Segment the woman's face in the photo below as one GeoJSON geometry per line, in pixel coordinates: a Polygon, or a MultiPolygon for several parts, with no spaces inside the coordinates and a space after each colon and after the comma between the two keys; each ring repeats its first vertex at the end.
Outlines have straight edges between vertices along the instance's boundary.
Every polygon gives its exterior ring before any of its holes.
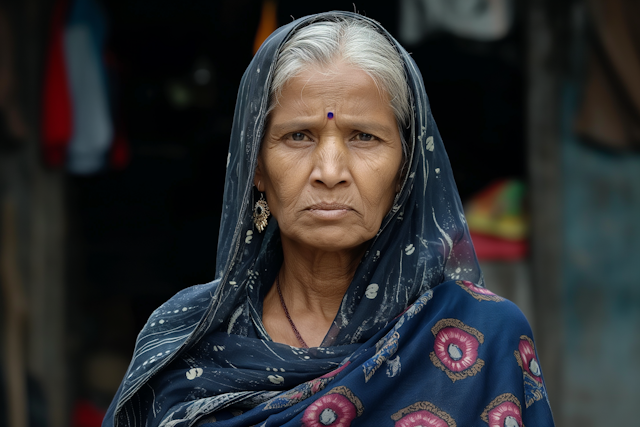
{"type": "Polygon", "coordinates": [[[371,77],[363,71],[342,63],[338,63],[328,67],[308,69],[289,81],[284,87],[276,107],[272,110],[260,152],[254,182],[258,189],[265,192],[269,208],[278,222],[282,237],[307,247],[331,251],[359,248],[375,236],[385,215],[390,209],[399,186],[402,147],[397,123],[386,93],[381,93],[371,77]]]}

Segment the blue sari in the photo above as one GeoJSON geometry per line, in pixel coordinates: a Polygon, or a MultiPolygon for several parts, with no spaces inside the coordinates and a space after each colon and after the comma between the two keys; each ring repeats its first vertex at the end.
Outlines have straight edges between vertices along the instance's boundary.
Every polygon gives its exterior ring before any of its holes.
{"type": "Polygon", "coordinates": [[[132,362],[105,418],[103,427],[120,426],[347,426],[554,426],[530,327],[518,307],[485,289],[471,242],[446,152],[434,122],[420,73],[407,52],[375,21],[349,12],[334,12],[305,17],[280,28],[266,40],[244,75],[238,97],[229,153],[217,261],[218,278],[212,282],[183,290],[153,313],[138,337],[132,362]],[[262,324],[262,302],[284,260],[277,222],[272,218],[264,234],[254,233],[250,210],[256,197],[252,183],[268,105],[269,86],[278,51],[296,29],[326,19],[354,19],[366,21],[389,39],[403,58],[414,113],[404,136],[410,145],[409,166],[400,192],[361,262],[332,325],[320,347],[304,349],[273,342],[262,324]]]}

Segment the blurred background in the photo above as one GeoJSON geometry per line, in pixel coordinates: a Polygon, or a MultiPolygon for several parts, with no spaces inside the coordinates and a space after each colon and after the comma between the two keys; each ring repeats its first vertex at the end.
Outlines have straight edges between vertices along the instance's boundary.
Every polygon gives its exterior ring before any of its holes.
{"type": "Polygon", "coordinates": [[[226,157],[239,79],[258,45],[278,26],[307,14],[336,9],[356,11],[380,21],[411,53],[422,71],[436,121],[448,151],[488,287],[516,302],[532,323],[553,412],[558,426],[638,425],[635,409],[640,399],[640,280],[636,268],[640,263],[640,2],[633,0],[413,0],[383,1],[193,0],[0,0],[0,426],[97,427],[128,365],[137,333],[152,310],[182,288],[213,280],[226,157]]]}

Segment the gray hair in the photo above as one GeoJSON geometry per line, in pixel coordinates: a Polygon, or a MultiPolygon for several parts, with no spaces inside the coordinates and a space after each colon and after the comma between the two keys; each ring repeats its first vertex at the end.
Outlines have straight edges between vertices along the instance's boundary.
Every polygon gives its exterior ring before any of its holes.
{"type": "Polygon", "coordinates": [[[277,59],[270,91],[269,112],[274,108],[285,84],[305,69],[312,65],[328,66],[338,61],[343,61],[366,72],[374,81],[380,90],[384,90],[388,97],[397,122],[402,142],[403,158],[407,159],[408,149],[403,130],[409,126],[411,111],[409,90],[401,56],[393,44],[370,23],[361,19],[340,17],[333,20],[315,22],[296,31],[281,49],[277,59]]]}

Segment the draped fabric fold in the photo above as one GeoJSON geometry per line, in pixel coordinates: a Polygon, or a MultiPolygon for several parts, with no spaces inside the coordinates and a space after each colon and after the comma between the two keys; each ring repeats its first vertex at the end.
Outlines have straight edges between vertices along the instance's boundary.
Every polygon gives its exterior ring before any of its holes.
{"type": "Polygon", "coordinates": [[[480,425],[506,413],[518,422],[542,426],[553,425],[528,323],[515,306],[485,290],[444,146],[432,116],[421,75],[409,54],[375,21],[350,12],[333,12],[301,18],[277,30],[265,41],[244,74],[238,96],[229,151],[217,257],[217,280],[184,290],[154,312],[140,334],[131,365],[105,419],[104,426],[171,426],[213,425],[220,426],[421,425],[430,419],[438,425],[480,425]],[[271,79],[278,51],[296,29],[319,20],[347,18],[366,21],[387,37],[403,59],[414,112],[404,136],[409,143],[408,167],[401,189],[358,268],[331,327],[320,347],[301,349],[273,342],[262,325],[262,302],[283,262],[278,223],[272,218],[263,234],[254,230],[250,212],[257,195],[252,182],[265,123],[271,79]],[[532,382],[528,390],[524,383],[528,371],[532,382]]]}

